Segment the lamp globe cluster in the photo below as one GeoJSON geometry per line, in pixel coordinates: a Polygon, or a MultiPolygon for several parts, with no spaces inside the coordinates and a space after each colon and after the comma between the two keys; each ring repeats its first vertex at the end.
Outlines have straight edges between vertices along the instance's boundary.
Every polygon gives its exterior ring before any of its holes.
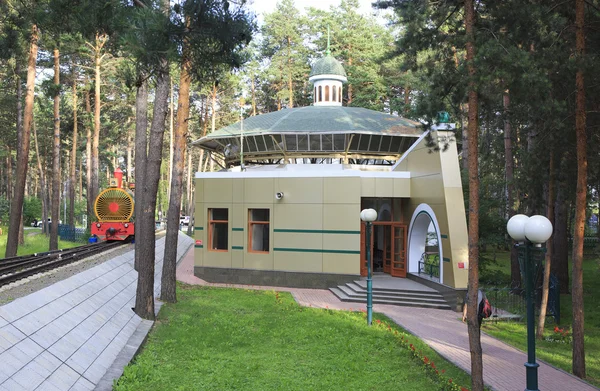
{"type": "Polygon", "coordinates": [[[550,237],[552,235],[553,229],[551,222],[545,217],[540,215],[535,215],[531,217],[521,214],[517,214],[510,219],[507,224],[507,230],[510,236],[517,242],[523,242],[527,239],[534,244],[541,244],[546,242],[550,237]]]}

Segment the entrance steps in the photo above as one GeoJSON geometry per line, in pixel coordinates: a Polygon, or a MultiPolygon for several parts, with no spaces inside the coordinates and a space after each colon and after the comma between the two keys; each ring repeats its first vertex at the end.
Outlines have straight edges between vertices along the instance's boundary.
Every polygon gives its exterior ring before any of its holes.
{"type": "MultiPolygon", "coordinates": [[[[450,310],[451,308],[441,294],[433,289],[406,279],[395,278],[397,284],[390,283],[388,279],[383,284],[374,277],[372,291],[373,303],[378,304],[441,309],[446,309],[450,310]]],[[[361,280],[352,282],[328,289],[344,302],[366,303],[367,297],[366,280],[361,280]]]]}

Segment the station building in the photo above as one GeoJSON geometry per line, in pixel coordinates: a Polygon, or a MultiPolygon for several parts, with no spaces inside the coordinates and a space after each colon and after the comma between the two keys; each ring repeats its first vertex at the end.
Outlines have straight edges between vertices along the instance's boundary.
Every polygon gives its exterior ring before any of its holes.
{"type": "Polygon", "coordinates": [[[372,234],[372,265],[375,272],[388,274],[396,278],[413,278],[444,289],[462,290],[467,286],[468,260],[466,219],[456,142],[450,142],[446,148],[432,148],[427,140],[453,140],[453,124],[438,124],[425,131],[420,123],[401,117],[362,108],[342,106],[342,86],[347,80],[343,65],[328,53],[313,65],[309,80],[314,85],[314,105],[253,116],[209,134],[193,143],[221,161],[224,169],[217,172],[199,172],[195,174],[195,275],[207,281],[213,282],[279,286],[328,288],[366,275],[365,227],[358,216],[363,208],[373,208],[379,213],[372,234]]]}

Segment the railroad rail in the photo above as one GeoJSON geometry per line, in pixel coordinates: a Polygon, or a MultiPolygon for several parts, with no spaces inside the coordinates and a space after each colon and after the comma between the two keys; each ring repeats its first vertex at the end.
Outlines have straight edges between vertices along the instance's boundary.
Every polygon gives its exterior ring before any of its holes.
{"type": "Polygon", "coordinates": [[[61,250],[57,250],[23,256],[11,257],[0,260],[0,287],[39,273],[57,268],[87,257],[100,253],[127,243],[122,241],[114,242],[102,242],[61,250]]]}

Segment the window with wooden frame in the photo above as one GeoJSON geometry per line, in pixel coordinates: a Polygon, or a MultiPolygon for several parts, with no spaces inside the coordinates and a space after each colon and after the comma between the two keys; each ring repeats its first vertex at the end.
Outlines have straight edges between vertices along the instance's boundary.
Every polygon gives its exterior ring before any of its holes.
{"type": "Polygon", "coordinates": [[[249,234],[248,241],[249,245],[248,246],[249,252],[264,253],[269,253],[270,220],[270,209],[249,209],[248,222],[248,230],[249,234]]]}
{"type": "Polygon", "coordinates": [[[328,102],[330,101],[330,95],[329,97],[330,93],[330,89],[329,85],[326,85],[325,88],[325,101],[328,102]]]}
{"type": "Polygon", "coordinates": [[[318,86],[318,101],[321,102],[322,100],[322,86],[318,86]]]}
{"type": "Polygon", "coordinates": [[[224,252],[228,251],[228,209],[224,208],[215,208],[213,209],[208,209],[208,213],[209,219],[208,224],[209,230],[208,235],[209,251],[219,251],[224,252]]]}

